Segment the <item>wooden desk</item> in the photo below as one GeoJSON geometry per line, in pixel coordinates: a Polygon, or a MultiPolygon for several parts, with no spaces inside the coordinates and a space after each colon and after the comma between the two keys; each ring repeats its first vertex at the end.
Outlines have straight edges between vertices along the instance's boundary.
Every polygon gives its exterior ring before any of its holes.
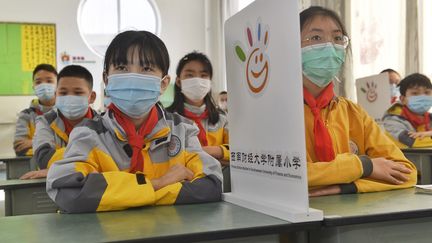
{"type": "Polygon", "coordinates": [[[431,242],[432,216],[432,195],[415,194],[413,188],[407,189],[373,193],[328,196],[315,198],[311,198],[310,202],[310,206],[324,211],[324,216],[323,227],[318,230],[313,230],[309,231],[309,239],[311,243],[318,242],[326,243],[331,242],[370,243],[393,242],[391,243],[406,242],[431,242]]]}
{"type": "Polygon", "coordinates": [[[416,165],[417,168],[420,175],[420,180],[419,178],[418,184],[432,184],[432,148],[408,148],[406,149],[401,149],[405,156],[416,165]]]}
{"type": "Polygon", "coordinates": [[[17,179],[15,180],[6,180],[0,181],[0,189],[4,190],[5,194],[5,216],[10,216],[30,214],[53,213],[57,211],[57,207],[54,203],[48,196],[46,192],[46,180],[42,179],[22,180],[17,179]]]}
{"type": "Polygon", "coordinates": [[[6,165],[6,178],[9,179],[17,179],[27,172],[33,169],[30,162],[32,157],[28,156],[23,156],[21,157],[0,158],[0,161],[4,162],[6,165]]]}
{"type": "Polygon", "coordinates": [[[20,216],[0,218],[0,239],[5,242],[113,242],[131,241],[150,242],[192,242],[241,237],[286,233],[306,230],[320,227],[320,222],[296,223],[291,223],[225,202],[188,205],[147,207],[115,212],[76,214],[41,214],[20,216]]]}

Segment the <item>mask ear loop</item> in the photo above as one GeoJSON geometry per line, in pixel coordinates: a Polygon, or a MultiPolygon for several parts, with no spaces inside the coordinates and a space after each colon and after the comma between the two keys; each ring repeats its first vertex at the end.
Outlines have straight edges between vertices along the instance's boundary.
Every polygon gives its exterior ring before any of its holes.
{"type": "MultiPolygon", "coordinates": [[[[167,74],[161,78],[161,82],[166,78],[168,77],[168,74],[167,74]]],[[[159,100],[161,95],[163,94],[162,91],[159,91],[160,95],[159,93],[159,97],[158,100],[159,100]]]]}

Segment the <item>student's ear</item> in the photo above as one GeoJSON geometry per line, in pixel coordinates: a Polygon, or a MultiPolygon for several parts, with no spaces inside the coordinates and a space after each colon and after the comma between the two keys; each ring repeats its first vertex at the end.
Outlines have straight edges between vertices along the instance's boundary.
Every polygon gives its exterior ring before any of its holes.
{"type": "Polygon", "coordinates": [[[163,94],[167,88],[170,82],[170,77],[171,76],[167,75],[161,80],[161,94],[163,94]]]}
{"type": "Polygon", "coordinates": [[[96,92],[94,91],[92,91],[89,98],[89,104],[93,104],[96,98],[96,92]]]}
{"type": "Polygon", "coordinates": [[[407,97],[402,95],[401,94],[399,98],[400,100],[403,105],[407,105],[408,101],[407,97]]]}
{"type": "Polygon", "coordinates": [[[107,74],[106,71],[103,71],[103,81],[105,85],[106,88],[108,82],[107,78],[107,74]]]}
{"type": "Polygon", "coordinates": [[[181,87],[181,82],[179,81],[181,81],[179,77],[176,77],[175,85],[176,84],[180,89],[181,87]]]}

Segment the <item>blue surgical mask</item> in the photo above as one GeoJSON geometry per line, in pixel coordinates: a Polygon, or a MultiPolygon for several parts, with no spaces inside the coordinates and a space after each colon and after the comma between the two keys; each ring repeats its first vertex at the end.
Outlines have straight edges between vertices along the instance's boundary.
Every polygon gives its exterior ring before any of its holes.
{"type": "Polygon", "coordinates": [[[400,91],[399,87],[396,84],[392,83],[394,84],[390,84],[390,87],[391,97],[399,97],[400,95],[400,91]]]}
{"type": "Polygon", "coordinates": [[[147,114],[150,110],[157,102],[159,98],[161,90],[161,78],[156,76],[133,73],[123,73],[121,74],[115,74],[108,76],[108,83],[106,90],[107,95],[111,97],[112,103],[128,116],[135,119],[140,118],[147,114]]]}
{"type": "Polygon", "coordinates": [[[424,95],[421,95],[417,96],[412,96],[408,98],[408,103],[407,105],[409,109],[413,112],[417,114],[422,115],[426,112],[428,112],[432,106],[432,96],[424,95]]]}
{"type": "Polygon", "coordinates": [[[46,83],[42,83],[34,87],[34,89],[35,93],[39,100],[46,101],[48,101],[54,98],[55,94],[55,88],[56,88],[55,84],[46,83]]]}
{"type": "Polygon", "coordinates": [[[83,96],[67,95],[65,96],[60,96],[56,97],[56,101],[55,105],[57,108],[67,119],[72,120],[76,120],[82,118],[87,112],[89,107],[88,98],[89,97],[83,96]]]}
{"type": "Polygon", "coordinates": [[[345,50],[343,46],[331,43],[322,43],[324,44],[319,44],[307,46],[302,48],[302,63],[303,73],[309,80],[315,84],[320,87],[326,87],[332,80],[340,70],[342,65],[345,60],[345,50]]]}
{"type": "Polygon", "coordinates": [[[110,97],[105,96],[104,99],[104,107],[108,107],[111,103],[112,102],[110,97]]]}

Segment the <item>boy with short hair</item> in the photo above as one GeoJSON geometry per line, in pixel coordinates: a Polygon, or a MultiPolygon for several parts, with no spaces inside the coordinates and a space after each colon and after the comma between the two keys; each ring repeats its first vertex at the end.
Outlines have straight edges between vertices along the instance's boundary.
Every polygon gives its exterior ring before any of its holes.
{"type": "Polygon", "coordinates": [[[40,64],[34,69],[32,78],[33,80],[33,88],[37,97],[38,98],[32,100],[29,108],[25,109],[19,113],[17,122],[16,123],[16,128],[13,146],[17,156],[33,156],[32,144],[32,140],[34,136],[36,117],[50,111],[55,102],[55,90],[57,82],[57,71],[51,64],[40,64]]]}
{"type": "Polygon", "coordinates": [[[29,179],[46,177],[47,170],[53,162],[61,158],[69,139],[69,135],[73,128],[84,120],[97,117],[97,113],[88,106],[94,102],[97,94],[92,90],[93,86],[93,78],[90,72],[84,67],[77,65],[70,65],[61,70],[58,76],[58,83],[56,93],[56,98],[55,109],[36,119],[36,131],[33,143],[34,156],[38,166],[42,170],[29,172],[22,176],[21,179],[29,179]]]}
{"type": "Polygon", "coordinates": [[[391,106],[383,117],[383,123],[384,127],[390,136],[400,148],[415,147],[432,147],[431,115],[429,111],[432,106],[432,84],[429,78],[419,73],[414,73],[404,78],[399,85],[401,94],[400,99],[400,103],[397,103],[391,106]]]}

